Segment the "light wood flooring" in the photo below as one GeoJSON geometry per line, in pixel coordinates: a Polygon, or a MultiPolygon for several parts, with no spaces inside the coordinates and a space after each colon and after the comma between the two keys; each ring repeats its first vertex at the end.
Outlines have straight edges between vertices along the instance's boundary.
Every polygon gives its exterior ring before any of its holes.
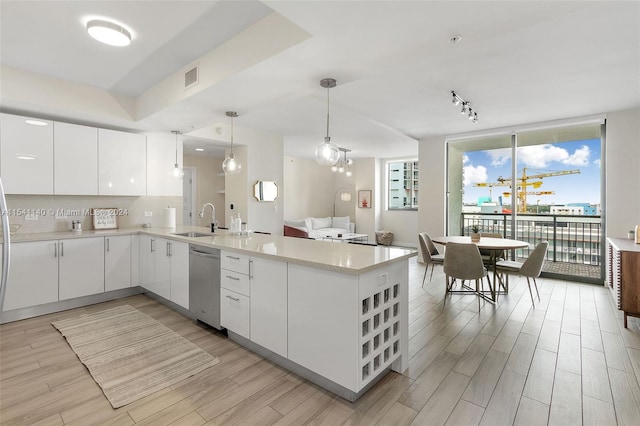
{"type": "Polygon", "coordinates": [[[541,301],[533,310],[524,279],[512,278],[510,294],[500,298],[499,305],[483,304],[480,313],[474,296],[453,295],[443,308],[444,279],[441,267],[436,267],[433,281],[420,288],[424,267],[413,259],[410,264],[409,336],[410,368],[402,375],[392,372],[355,403],[350,403],[308,383],[243,348],[212,329],[199,325],[143,295],[0,326],[0,424],[77,425],[137,424],[160,425],[272,425],[406,425],[544,425],[640,425],[640,321],[631,318],[629,329],[623,329],[621,316],[604,287],[540,278],[541,301]],[[50,325],[51,321],[127,303],[150,315],[222,360],[219,365],[115,411],[60,334],[50,325]]]}

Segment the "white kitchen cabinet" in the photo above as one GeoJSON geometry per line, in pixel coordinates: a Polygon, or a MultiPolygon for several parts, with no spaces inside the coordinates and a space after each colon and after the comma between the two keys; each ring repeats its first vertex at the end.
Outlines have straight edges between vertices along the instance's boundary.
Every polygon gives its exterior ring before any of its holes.
{"type": "Polygon", "coordinates": [[[105,291],[117,290],[118,289],[127,288],[131,286],[131,257],[132,251],[131,238],[128,234],[123,236],[114,236],[104,237],[104,251],[105,273],[105,291]]]}
{"type": "Polygon", "coordinates": [[[27,117],[5,114],[0,114],[0,171],[4,188],[6,194],[53,194],[53,151],[54,147],[53,140],[53,122],[45,120],[31,119],[27,117]]]}
{"type": "Polygon", "coordinates": [[[130,268],[131,277],[130,275],[131,286],[141,286],[140,273],[140,235],[131,235],[131,263],[130,261],[131,269],[130,268]]]}
{"type": "Polygon", "coordinates": [[[250,257],[239,253],[221,250],[221,282],[220,313],[220,325],[246,338],[251,338],[250,310],[251,300],[249,271],[250,273],[250,257]]]}
{"type": "Polygon", "coordinates": [[[105,275],[104,262],[104,238],[100,237],[93,238],[81,238],[58,240],[58,249],[59,269],[58,273],[59,301],[104,292],[105,275]]]}
{"type": "Polygon", "coordinates": [[[184,243],[172,240],[157,238],[156,243],[157,250],[155,250],[155,282],[151,291],[189,310],[189,252],[188,243],[184,243]]]}
{"type": "Polygon", "coordinates": [[[142,287],[152,292],[156,293],[155,288],[155,253],[157,245],[156,237],[149,235],[140,235],[139,254],[139,260],[140,264],[139,269],[139,280],[142,287]]]}
{"type": "Polygon", "coordinates": [[[35,242],[28,242],[12,243],[11,248],[10,273],[5,295],[3,310],[6,311],[49,303],[58,301],[58,264],[57,241],[39,241],[35,242]]]}
{"type": "Polygon", "coordinates": [[[287,354],[287,263],[261,258],[251,257],[250,277],[251,293],[250,302],[250,333],[252,341],[286,358],[287,354]]]}
{"type": "Polygon", "coordinates": [[[99,195],[114,195],[137,196],[146,195],[146,137],[142,135],[104,129],[98,129],[98,135],[99,195]]]}
{"type": "Polygon", "coordinates": [[[246,296],[221,287],[220,307],[221,321],[221,325],[237,334],[246,338],[250,338],[250,298],[246,296]]]}
{"type": "Polygon", "coordinates": [[[55,122],[53,126],[54,130],[54,193],[61,195],[98,195],[98,128],[59,122],[55,122]]]}
{"type": "Polygon", "coordinates": [[[181,171],[183,167],[183,145],[179,136],[176,150],[176,140],[174,135],[149,135],[147,138],[147,195],[152,196],[182,196],[183,190],[183,186],[182,177],[176,177],[174,174],[176,160],[181,171]]]}

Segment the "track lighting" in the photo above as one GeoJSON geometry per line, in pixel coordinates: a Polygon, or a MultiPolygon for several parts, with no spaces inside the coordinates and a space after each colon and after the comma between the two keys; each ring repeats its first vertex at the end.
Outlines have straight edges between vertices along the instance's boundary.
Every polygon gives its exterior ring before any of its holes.
{"type": "Polygon", "coordinates": [[[451,91],[452,97],[452,102],[455,106],[462,105],[460,112],[463,115],[467,115],[468,119],[474,123],[478,123],[478,116],[477,111],[470,107],[470,103],[466,101],[458,95],[453,91],[451,91]]]}

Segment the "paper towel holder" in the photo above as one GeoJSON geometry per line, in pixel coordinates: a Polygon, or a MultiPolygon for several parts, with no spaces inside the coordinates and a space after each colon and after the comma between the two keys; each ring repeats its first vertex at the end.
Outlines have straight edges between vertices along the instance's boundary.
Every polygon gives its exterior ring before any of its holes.
{"type": "Polygon", "coordinates": [[[112,208],[94,208],[90,210],[93,220],[93,225],[94,229],[118,229],[117,220],[117,215],[122,214],[124,209],[112,208]]]}

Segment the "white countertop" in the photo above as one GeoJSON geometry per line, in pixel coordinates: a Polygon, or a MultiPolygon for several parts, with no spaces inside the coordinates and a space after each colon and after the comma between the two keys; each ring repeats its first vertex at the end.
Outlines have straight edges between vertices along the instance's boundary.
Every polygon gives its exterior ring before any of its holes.
{"type": "Polygon", "coordinates": [[[218,230],[210,236],[193,238],[177,236],[173,234],[193,231],[210,234],[207,227],[181,226],[174,228],[129,228],[110,230],[93,230],[22,234],[18,232],[11,236],[11,242],[22,242],[105,236],[126,235],[142,233],[199,245],[233,251],[326,269],[352,274],[361,274],[382,265],[410,258],[418,254],[415,249],[380,246],[371,246],[270,235],[252,233],[248,235],[236,236],[225,230],[218,230]]]}

